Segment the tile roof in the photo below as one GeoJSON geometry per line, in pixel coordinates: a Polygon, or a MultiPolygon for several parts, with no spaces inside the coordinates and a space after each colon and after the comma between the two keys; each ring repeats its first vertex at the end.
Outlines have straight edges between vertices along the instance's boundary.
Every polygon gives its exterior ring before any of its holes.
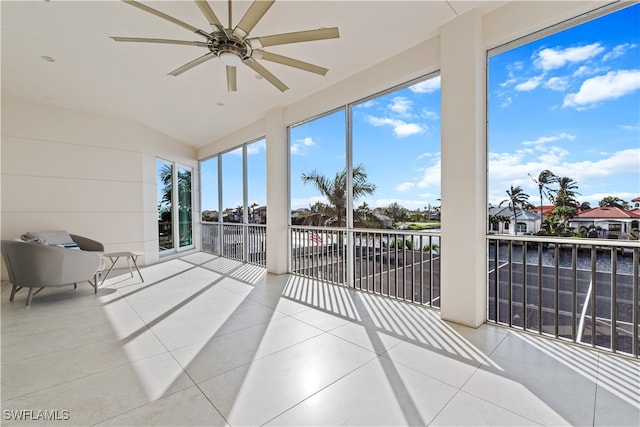
{"type": "Polygon", "coordinates": [[[636,218],[640,219],[640,211],[636,210],[632,211],[630,210],[626,210],[616,207],[597,207],[592,209],[582,212],[576,217],[581,218],[594,218],[617,219],[632,219],[636,218]]]}

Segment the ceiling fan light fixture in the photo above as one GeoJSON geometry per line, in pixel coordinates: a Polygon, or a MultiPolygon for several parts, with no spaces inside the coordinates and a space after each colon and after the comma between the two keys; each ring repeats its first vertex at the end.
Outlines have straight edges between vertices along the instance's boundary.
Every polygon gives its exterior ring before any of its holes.
{"type": "Polygon", "coordinates": [[[218,57],[222,63],[228,66],[238,66],[242,64],[242,60],[240,56],[237,54],[231,51],[223,51],[218,54],[218,57]]]}

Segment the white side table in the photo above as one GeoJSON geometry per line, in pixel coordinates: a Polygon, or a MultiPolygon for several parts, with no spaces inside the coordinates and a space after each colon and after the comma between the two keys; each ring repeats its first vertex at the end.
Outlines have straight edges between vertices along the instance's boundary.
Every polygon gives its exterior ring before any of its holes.
{"type": "Polygon", "coordinates": [[[111,266],[103,278],[101,284],[101,286],[110,274],[119,258],[124,257],[126,258],[130,273],[133,278],[133,272],[131,268],[131,261],[133,264],[140,277],[141,281],[144,282],[144,280],[139,269],[137,265],[137,258],[145,253],[144,252],[124,251],[116,252],[105,253],[104,256],[109,258],[112,264],[111,266]]]}

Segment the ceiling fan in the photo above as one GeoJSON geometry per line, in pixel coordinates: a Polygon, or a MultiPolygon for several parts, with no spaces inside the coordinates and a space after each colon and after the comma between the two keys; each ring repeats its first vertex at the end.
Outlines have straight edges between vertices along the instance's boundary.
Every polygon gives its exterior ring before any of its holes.
{"type": "Polygon", "coordinates": [[[207,53],[170,72],[169,75],[177,76],[213,58],[219,58],[226,66],[227,87],[229,92],[237,91],[236,68],[243,63],[283,92],[289,88],[256,60],[260,59],[285,65],[325,76],[328,69],[292,58],[265,51],[260,48],[272,46],[335,38],[339,38],[339,32],[337,27],[286,33],[249,38],[250,32],[276,0],[254,0],[244,15],[235,27],[232,26],[232,0],[228,1],[229,26],[225,28],[206,0],[195,0],[195,2],[211,26],[212,32],[207,32],[139,2],[128,0],[121,1],[176,24],[204,38],[202,41],[191,41],[149,38],[119,37],[111,37],[114,41],[187,45],[208,48],[207,53]]]}

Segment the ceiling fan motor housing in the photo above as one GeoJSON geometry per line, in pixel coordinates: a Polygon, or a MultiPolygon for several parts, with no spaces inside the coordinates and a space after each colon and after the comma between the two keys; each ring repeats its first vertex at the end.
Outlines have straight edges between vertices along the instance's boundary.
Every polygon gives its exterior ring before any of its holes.
{"type": "Polygon", "coordinates": [[[234,37],[227,37],[224,35],[212,35],[208,45],[210,51],[220,58],[222,56],[230,54],[237,56],[241,62],[251,57],[253,52],[251,45],[248,41],[241,40],[234,37]]]}

